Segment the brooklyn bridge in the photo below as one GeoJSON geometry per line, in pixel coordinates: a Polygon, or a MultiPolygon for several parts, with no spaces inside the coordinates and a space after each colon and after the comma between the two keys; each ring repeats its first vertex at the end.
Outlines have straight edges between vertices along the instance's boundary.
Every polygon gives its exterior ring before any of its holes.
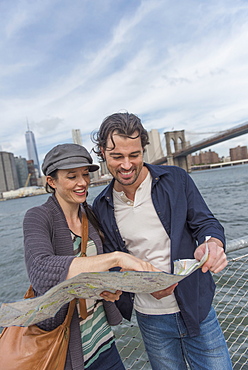
{"type": "MultiPolygon", "coordinates": [[[[175,165],[180,167],[184,169],[188,172],[192,171],[188,159],[188,155],[195,152],[214,145],[248,133],[248,121],[244,122],[244,123],[227,130],[221,131],[215,135],[207,138],[199,142],[195,143],[191,145],[187,145],[187,142],[185,138],[185,130],[177,131],[169,131],[164,133],[165,137],[166,148],[167,156],[162,157],[157,160],[152,162],[152,164],[160,164],[175,165]]],[[[96,180],[91,180],[91,186],[104,185],[110,182],[113,176],[109,176],[96,180]]]]}
{"type": "Polygon", "coordinates": [[[185,130],[164,132],[165,138],[167,155],[153,162],[153,164],[162,164],[175,165],[183,168],[187,171],[189,171],[190,167],[188,163],[187,156],[190,154],[208,147],[239,136],[248,133],[248,120],[244,123],[224,131],[222,131],[215,135],[207,138],[201,141],[191,145],[187,145],[185,137],[185,130]]]}

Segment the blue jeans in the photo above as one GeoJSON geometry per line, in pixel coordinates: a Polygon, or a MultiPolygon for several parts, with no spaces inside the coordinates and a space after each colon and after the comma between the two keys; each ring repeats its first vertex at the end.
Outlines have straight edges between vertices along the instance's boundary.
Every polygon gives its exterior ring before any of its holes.
{"type": "Polygon", "coordinates": [[[200,323],[200,335],[195,337],[189,337],[184,322],[180,313],[161,315],[149,315],[140,313],[136,311],[137,320],[139,325],[151,365],[153,370],[184,370],[188,369],[187,362],[190,369],[204,370],[231,370],[232,366],[224,336],[218,322],[214,308],[211,308],[210,312],[205,320],[200,323]]]}

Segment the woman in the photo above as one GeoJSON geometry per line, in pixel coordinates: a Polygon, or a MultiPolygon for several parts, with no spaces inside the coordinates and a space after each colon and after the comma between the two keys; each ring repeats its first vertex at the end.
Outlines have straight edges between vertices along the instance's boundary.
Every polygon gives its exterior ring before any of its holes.
{"type": "MultiPolygon", "coordinates": [[[[24,220],[24,235],[25,257],[28,274],[36,296],[42,295],[50,288],[65,280],[73,277],[82,272],[89,272],[106,271],[114,267],[118,267],[128,270],[159,271],[151,265],[125,253],[117,252],[102,254],[102,248],[101,237],[97,222],[91,210],[86,203],[87,192],[90,181],[89,172],[96,171],[99,167],[92,163],[92,158],[85,148],[76,144],[63,144],[55,147],[46,154],[42,167],[47,182],[46,187],[47,191],[53,193],[43,205],[30,209],[26,214],[24,220]],[[88,219],[88,230],[87,257],[80,257],[81,232],[82,228],[82,216],[85,212],[88,219]]],[[[87,304],[87,317],[83,319],[77,305],[72,319],[69,345],[66,362],[65,369],[123,370],[124,368],[114,342],[114,338],[110,325],[117,325],[121,320],[121,315],[113,302],[118,299],[122,292],[116,291],[115,293],[103,292],[101,301],[86,300],[87,304]]],[[[56,316],[39,323],[39,327],[45,330],[52,330],[63,322],[69,305],[65,304],[59,311],[56,316]]]]}

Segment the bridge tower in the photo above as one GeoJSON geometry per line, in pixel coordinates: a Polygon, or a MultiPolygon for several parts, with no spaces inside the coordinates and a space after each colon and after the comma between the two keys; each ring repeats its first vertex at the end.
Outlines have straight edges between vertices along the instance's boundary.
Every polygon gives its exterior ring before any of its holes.
{"type": "Polygon", "coordinates": [[[173,155],[174,153],[179,151],[185,149],[186,145],[185,134],[185,130],[180,130],[182,131],[176,131],[164,132],[165,136],[167,155],[167,161],[168,165],[174,165],[182,168],[189,172],[189,167],[188,163],[187,156],[178,157],[174,157],[173,155]],[[171,147],[174,146],[174,148],[171,147]]]}

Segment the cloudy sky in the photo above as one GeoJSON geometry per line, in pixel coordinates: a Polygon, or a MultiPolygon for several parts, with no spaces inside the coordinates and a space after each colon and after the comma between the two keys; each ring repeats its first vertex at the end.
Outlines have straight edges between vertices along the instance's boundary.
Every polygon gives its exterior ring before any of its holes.
{"type": "MultiPolygon", "coordinates": [[[[60,143],[72,142],[71,129],[80,129],[84,145],[90,150],[93,145],[90,139],[91,132],[97,129],[104,118],[114,112],[127,111],[138,114],[147,130],[154,128],[161,132],[185,129],[186,137],[192,143],[248,121],[248,0],[242,0],[52,0],[0,0],[0,145],[1,149],[27,158],[25,135],[28,123],[35,136],[41,162],[47,150],[60,143]]],[[[230,148],[239,145],[248,145],[248,135],[244,135],[210,148],[227,157],[230,148]]]]}

